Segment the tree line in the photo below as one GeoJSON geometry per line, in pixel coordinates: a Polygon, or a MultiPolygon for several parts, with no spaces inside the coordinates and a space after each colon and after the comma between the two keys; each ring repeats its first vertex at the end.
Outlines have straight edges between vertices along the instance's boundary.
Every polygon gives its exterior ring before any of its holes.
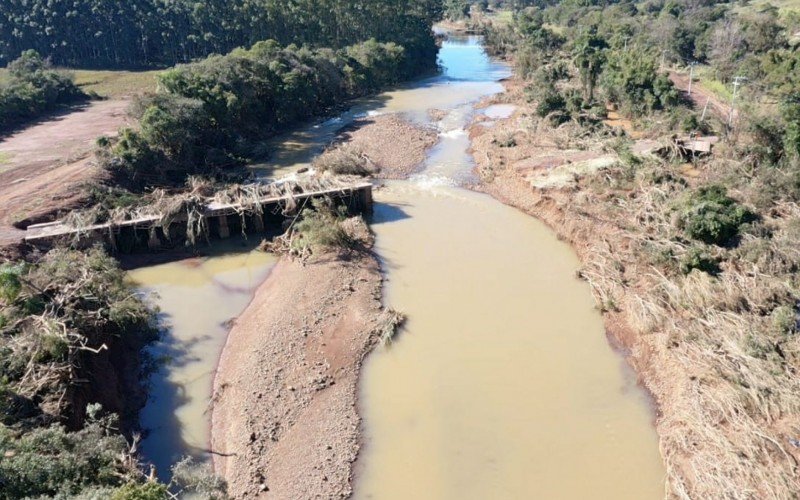
{"type": "Polygon", "coordinates": [[[51,0],[7,0],[0,3],[0,66],[7,64],[26,50],[33,49],[55,64],[76,67],[113,67],[168,66],[216,53],[226,53],[237,47],[250,46],[259,41],[272,39],[284,45],[292,43],[337,49],[372,38],[382,41],[402,44],[409,52],[430,50],[430,41],[424,30],[441,13],[441,2],[436,0],[361,0],[357,2],[346,0],[159,0],[74,0],[67,2],[55,2],[51,0]]]}
{"type": "Polygon", "coordinates": [[[259,42],[249,49],[237,49],[226,55],[214,55],[198,62],[177,66],[159,76],[159,93],[144,96],[135,103],[134,112],[140,123],[139,129],[123,129],[117,141],[101,140],[101,157],[106,167],[126,186],[135,190],[156,186],[183,184],[189,175],[223,175],[232,167],[265,154],[263,140],[300,121],[323,114],[346,100],[365,95],[413,76],[425,68],[432,69],[435,64],[435,50],[422,59],[409,53],[406,48],[393,42],[381,43],[373,39],[337,50],[326,48],[314,49],[292,45],[284,47],[274,40],[259,42]]]}

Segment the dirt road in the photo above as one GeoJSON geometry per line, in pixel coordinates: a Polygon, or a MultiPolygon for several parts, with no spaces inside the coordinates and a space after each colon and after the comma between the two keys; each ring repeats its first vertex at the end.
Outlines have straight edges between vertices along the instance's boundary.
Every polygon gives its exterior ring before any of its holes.
{"type": "MultiPolygon", "coordinates": [[[[703,87],[702,84],[695,79],[692,88],[692,93],[689,97],[697,110],[702,110],[708,102],[708,112],[725,122],[729,119],[730,108],[729,104],[722,99],[703,87]]],[[[677,88],[685,93],[688,91],[689,83],[689,76],[671,71],[668,76],[677,88]]]]}
{"type": "Polygon", "coordinates": [[[93,102],[66,113],[51,116],[11,135],[0,138],[0,246],[18,241],[23,233],[13,225],[44,219],[63,209],[74,207],[85,196],[83,186],[100,175],[100,171],[92,165],[91,158],[96,138],[102,135],[114,135],[120,127],[128,123],[127,112],[129,100],[110,100],[93,102]]]}

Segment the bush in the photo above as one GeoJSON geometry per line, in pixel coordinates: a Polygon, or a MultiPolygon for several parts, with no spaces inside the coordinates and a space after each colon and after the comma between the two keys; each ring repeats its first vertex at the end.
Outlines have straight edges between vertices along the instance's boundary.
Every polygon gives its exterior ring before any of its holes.
{"type": "Polygon", "coordinates": [[[343,225],[346,215],[346,206],[335,208],[330,200],[314,199],[312,208],[307,208],[302,211],[300,221],[294,225],[294,235],[291,240],[290,251],[295,254],[300,255],[326,248],[346,248],[351,246],[353,241],[343,225]]]}
{"type": "Polygon", "coordinates": [[[326,152],[315,159],[313,163],[313,167],[323,172],[330,172],[339,175],[349,175],[368,176],[376,172],[376,170],[364,153],[351,147],[342,146],[326,152]]]}
{"type": "Polygon", "coordinates": [[[694,270],[698,270],[711,275],[717,275],[720,271],[717,258],[715,258],[704,248],[695,246],[688,249],[685,255],[680,259],[680,269],[683,274],[688,274],[694,270]]]}
{"type": "Polygon", "coordinates": [[[685,199],[679,210],[678,221],[680,226],[689,238],[711,244],[722,246],[730,244],[739,234],[741,226],[746,223],[755,220],[755,215],[747,209],[728,196],[725,187],[711,185],[703,187],[692,193],[685,199]]]}
{"type": "Polygon", "coordinates": [[[555,112],[559,112],[562,113],[566,111],[566,101],[562,95],[554,88],[552,88],[543,95],[537,105],[536,110],[537,115],[541,117],[545,117],[555,112]]]}
{"type": "Polygon", "coordinates": [[[135,469],[131,469],[125,458],[128,448],[123,436],[109,431],[115,424],[112,420],[92,421],[81,431],[69,433],[62,426],[57,425],[36,429],[26,433],[18,433],[0,425],[0,483],[2,487],[2,496],[9,499],[59,495],[72,496],[89,487],[106,486],[117,486],[135,479],[139,474],[135,469]]]}
{"type": "Polygon", "coordinates": [[[618,51],[611,54],[608,58],[602,80],[602,84],[610,100],[618,105],[629,114],[648,112],[676,105],[680,102],[679,93],[666,75],[657,73],[655,61],[646,55],[635,51],[618,51]]]}
{"type": "Polygon", "coordinates": [[[39,54],[29,49],[17,59],[9,64],[8,70],[11,77],[8,83],[0,85],[0,132],[35,118],[61,105],[87,98],[85,94],[75,85],[70,77],[62,73],[51,70],[39,54]]]}
{"type": "Polygon", "coordinates": [[[798,330],[798,313],[795,307],[789,306],[780,306],[772,311],[771,316],[772,325],[776,333],[783,335],[788,335],[796,333],[798,330]]]}

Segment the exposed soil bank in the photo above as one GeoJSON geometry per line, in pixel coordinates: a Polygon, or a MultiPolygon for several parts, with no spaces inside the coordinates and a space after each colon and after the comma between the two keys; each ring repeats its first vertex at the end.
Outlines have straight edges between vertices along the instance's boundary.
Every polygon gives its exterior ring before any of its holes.
{"type": "Polygon", "coordinates": [[[101,135],[116,135],[118,129],[129,121],[126,111],[129,101],[125,100],[94,101],[71,112],[48,116],[41,121],[0,139],[0,246],[18,243],[25,233],[13,226],[24,221],[35,222],[54,217],[59,211],[76,208],[86,196],[85,186],[90,182],[96,182],[102,174],[90,157],[96,140],[101,135]]]}
{"type": "Polygon", "coordinates": [[[212,446],[215,469],[229,484],[229,493],[237,499],[258,495],[284,499],[315,498],[347,498],[351,491],[351,465],[358,453],[360,418],[356,410],[356,386],[362,359],[375,343],[383,313],[380,300],[382,279],[378,262],[367,250],[316,255],[306,264],[283,258],[258,291],[252,303],[235,322],[222,355],[215,380],[212,416],[212,446]]]}

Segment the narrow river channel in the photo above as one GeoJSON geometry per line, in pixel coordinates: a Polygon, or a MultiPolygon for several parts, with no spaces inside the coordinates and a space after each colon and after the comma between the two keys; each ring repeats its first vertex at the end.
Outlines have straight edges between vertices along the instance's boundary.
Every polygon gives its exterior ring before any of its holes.
{"type": "MultiPolygon", "coordinates": [[[[266,175],[280,175],[304,165],[347,123],[364,114],[399,112],[417,122],[437,126],[442,141],[431,150],[423,172],[407,181],[392,182],[376,191],[376,208],[371,223],[386,276],[385,303],[409,316],[407,324],[394,343],[371,354],[362,373],[360,405],[366,438],[356,469],[355,497],[360,499],[571,498],[647,499],[663,497],[663,471],[649,403],[620,356],[610,348],[588,286],[574,277],[579,262],[570,248],[538,221],[492,199],[459,187],[473,178],[466,127],[476,113],[486,113],[490,123],[514,110],[504,106],[475,111],[474,105],[481,97],[502,91],[499,81],[509,69],[488,59],[476,37],[450,37],[439,52],[443,74],[358,103],[338,117],[289,134],[278,143],[277,166],[257,168],[266,175]],[[431,123],[430,109],[444,110],[444,118],[431,123]]],[[[182,454],[195,454],[207,445],[208,420],[205,415],[214,367],[225,337],[225,322],[243,309],[272,264],[271,257],[244,252],[221,254],[196,261],[138,270],[131,277],[143,287],[160,293],[159,303],[171,329],[162,349],[180,354],[154,377],[155,390],[144,416],[144,425],[152,430],[144,444],[144,453],[163,471],[182,454]]]]}

